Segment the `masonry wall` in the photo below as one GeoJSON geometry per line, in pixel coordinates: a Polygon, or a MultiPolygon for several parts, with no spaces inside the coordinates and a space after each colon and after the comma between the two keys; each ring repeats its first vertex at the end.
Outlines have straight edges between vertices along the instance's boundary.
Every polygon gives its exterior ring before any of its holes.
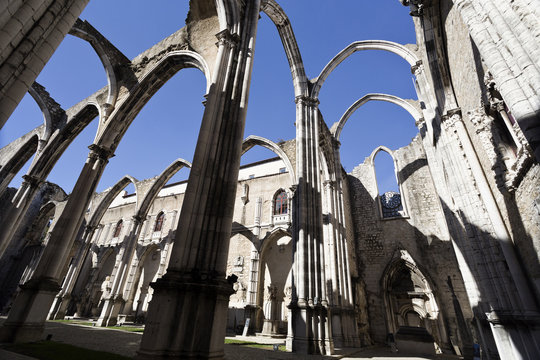
{"type": "Polygon", "coordinates": [[[436,192],[420,138],[416,137],[411,144],[394,152],[397,162],[403,200],[407,215],[401,218],[382,219],[379,213],[379,207],[376,181],[370,159],[359,165],[350,173],[348,179],[350,192],[351,210],[354,223],[355,242],[359,266],[359,273],[365,284],[368,307],[370,330],[373,340],[381,343],[385,341],[388,332],[384,298],[386,289],[382,289],[382,280],[390,263],[399,256],[400,250],[406,250],[416,262],[424,275],[431,281],[441,316],[448,327],[451,337],[457,338],[457,323],[452,304],[452,297],[446,282],[450,275],[458,297],[467,318],[472,318],[464,292],[464,288],[453,251],[440,202],[436,192]]]}

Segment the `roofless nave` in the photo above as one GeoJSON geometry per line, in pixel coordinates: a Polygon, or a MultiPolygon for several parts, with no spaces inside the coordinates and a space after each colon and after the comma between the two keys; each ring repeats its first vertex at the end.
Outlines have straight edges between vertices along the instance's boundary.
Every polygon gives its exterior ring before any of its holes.
{"type": "Polygon", "coordinates": [[[479,344],[486,359],[535,359],[540,357],[538,304],[540,299],[540,168],[539,164],[540,16],[537,0],[516,0],[511,3],[474,0],[401,1],[413,16],[417,37],[417,46],[374,40],[355,41],[334,57],[316,78],[306,74],[290,20],[275,0],[191,0],[186,26],[131,61],[88,23],[77,19],[88,0],[51,0],[45,3],[11,2],[1,5],[0,27],[1,123],[5,123],[26,91],[32,95],[44,113],[44,124],[0,150],[2,300],[5,305],[19,279],[23,279],[0,333],[1,342],[23,342],[41,339],[45,318],[76,314],[95,317],[100,326],[139,317],[147,322],[137,358],[222,358],[225,330],[286,336],[288,351],[332,354],[335,347],[364,346],[394,338],[398,346],[435,352],[457,352],[471,359],[474,342],[479,344]],[[158,177],[140,181],[128,176],[101,194],[93,193],[105,168],[137,114],[162,85],[183,68],[198,68],[208,82],[205,109],[193,161],[178,159],[158,177]],[[296,107],[296,139],[277,143],[258,136],[243,137],[259,14],[269,16],[279,32],[291,70],[296,107]],[[349,56],[364,50],[384,50],[408,61],[415,79],[418,101],[404,100],[390,94],[358,94],[358,99],[333,126],[327,126],[319,109],[319,93],[329,75],[349,56]],[[352,113],[369,101],[387,101],[404,108],[416,123],[419,135],[408,145],[394,151],[380,146],[348,175],[341,166],[339,137],[352,113]],[[67,33],[89,42],[101,59],[109,85],[65,111],[46,90],[33,81],[67,33]],[[99,120],[97,135],[71,195],[45,180],[64,151],[96,116],[99,120]],[[373,159],[382,151],[392,156],[400,191],[384,193],[377,185],[373,159]],[[240,156],[255,145],[272,150],[278,158],[240,170],[240,156]],[[163,188],[177,170],[191,166],[186,188],[163,188]],[[7,186],[25,162],[36,154],[19,190],[7,186]],[[137,194],[123,199],[121,192],[131,182],[137,194]],[[50,217],[55,219],[42,237],[50,217]]]}

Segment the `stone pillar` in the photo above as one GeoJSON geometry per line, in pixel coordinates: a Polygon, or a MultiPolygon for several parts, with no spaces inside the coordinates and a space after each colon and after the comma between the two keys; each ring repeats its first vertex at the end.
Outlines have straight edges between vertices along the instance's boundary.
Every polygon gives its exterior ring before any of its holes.
{"type": "Polygon", "coordinates": [[[167,273],[153,284],[154,291],[147,315],[147,322],[137,359],[198,358],[224,358],[224,342],[229,296],[233,293],[232,284],[236,279],[225,279],[225,275],[242,144],[252,66],[252,61],[261,0],[245,1],[240,37],[224,30],[218,34],[218,51],[214,74],[202,122],[181,214],[167,273]]]}
{"type": "Polygon", "coordinates": [[[291,314],[288,334],[286,344],[288,350],[306,354],[333,354],[333,345],[331,323],[325,281],[324,247],[322,223],[322,206],[320,188],[319,129],[318,100],[299,95],[296,99],[296,129],[297,188],[293,197],[294,208],[293,217],[293,267],[292,272],[293,290],[292,299],[290,304],[291,314]]]}
{"type": "Polygon", "coordinates": [[[52,55],[82,12],[89,0],[30,0],[28,1],[3,1],[0,6],[0,128],[1,128],[28,90],[52,55]]]}
{"type": "Polygon", "coordinates": [[[52,320],[64,318],[67,308],[71,299],[71,294],[76,283],[81,270],[84,265],[86,259],[92,243],[91,241],[93,237],[96,227],[94,226],[87,226],[84,234],[82,244],[73,262],[69,267],[68,272],[62,285],[62,290],[57,295],[49,312],[48,319],[52,320]]]}
{"type": "Polygon", "coordinates": [[[122,295],[127,281],[137,246],[138,240],[144,220],[136,216],[133,216],[129,229],[125,238],[125,248],[121,256],[113,282],[110,295],[106,298],[99,318],[96,324],[98,326],[111,326],[116,324],[117,322],[118,315],[123,308],[126,302],[122,295]]]}
{"type": "Polygon", "coordinates": [[[91,145],[89,155],[64,210],[56,222],[49,241],[39,262],[32,278],[22,286],[5,323],[0,330],[0,342],[27,342],[40,340],[46,318],[55,296],[60,289],[59,282],[61,278],[61,273],[78,231],[82,223],[86,210],[108,160],[113,155],[110,151],[96,145],[91,145]]]}
{"type": "Polygon", "coordinates": [[[1,223],[0,230],[0,257],[1,257],[9,245],[19,226],[21,220],[22,220],[40,187],[44,183],[43,179],[28,175],[23,175],[23,181],[7,208],[4,218],[1,223]]]}
{"type": "MultiPolygon", "coordinates": [[[[535,31],[536,25],[529,30],[525,29],[518,30],[521,24],[514,19],[522,15],[509,9],[510,5],[504,4],[493,4],[489,1],[471,0],[456,0],[454,2],[469,30],[471,36],[490,72],[499,86],[499,90],[512,114],[517,121],[534,152],[538,162],[540,158],[540,101],[537,94],[540,89],[540,71],[537,65],[537,55],[540,42],[530,31],[535,31]]],[[[535,5],[531,3],[521,10],[521,14],[536,11],[535,5]]]]}
{"type": "MultiPolygon", "coordinates": [[[[486,332],[481,336],[489,342],[493,338],[499,355],[507,359],[521,359],[524,354],[534,354],[531,359],[539,356],[537,321],[540,317],[530,286],[527,282],[518,260],[509,234],[473,147],[461,118],[459,109],[447,114],[444,118],[443,127],[446,136],[442,139],[446,148],[447,164],[454,174],[454,185],[463,189],[454,195],[456,211],[450,215],[449,223],[463,222],[468,236],[463,240],[463,235],[456,236],[456,253],[463,277],[467,284],[466,288],[469,300],[481,322],[488,323],[489,326],[480,325],[479,330],[486,332]],[[469,268],[475,271],[475,275],[470,274],[469,268]],[[460,150],[455,151],[458,145],[460,150]]],[[[450,214],[446,208],[445,213],[450,214]]]]}

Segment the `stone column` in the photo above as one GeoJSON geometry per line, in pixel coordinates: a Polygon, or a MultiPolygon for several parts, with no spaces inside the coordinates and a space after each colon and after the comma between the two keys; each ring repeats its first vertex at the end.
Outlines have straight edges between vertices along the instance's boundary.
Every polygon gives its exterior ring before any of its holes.
{"type": "Polygon", "coordinates": [[[0,129],[26,93],[54,52],[82,12],[89,0],[31,0],[29,1],[3,1],[0,8],[0,129]]]}
{"type": "Polygon", "coordinates": [[[84,218],[86,210],[108,160],[113,155],[110,151],[96,145],[91,145],[89,155],[64,210],[56,222],[49,241],[39,262],[32,278],[22,286],[5,323],[0,330],[0,342],[25,342],[36,341],[40,339],[44,327],[44,323],[55,296],[60,289],[59,282],[61,278],[61,273],[73,244],[75,238],[84,218]]]}
{"type": "MultiPolygon", "coordinates": [[[[469,30],[471,36],[490,72],[499,86],[499,90],[512,114],[517,121],[534,152],[537,162],[540,158],[540,102],[537,91],[540,87],[540,71],[537,66],[537,59],[533,54],[537,54],[540,43],[534,36],[526,31],[516,37],[512,30],[515,22],[512,18],[520,15],[508,10],[508,5],[491,5],[490,1],[466,0],[456,0],[454,2],[469,30]],[[535,89],[536,93],[528,94],[529,89],[535,89]],[[502,12],[497,11],[497,7],[502,8],[502,12]]],[[[534,4],[530,4],[522,13],[537,11],[534,4]]]]}
{"type": "Polygon", "coordinates": [[[0,230],[0,256],[2,256],[10,243],[19,226],[21,220],[22,220],[40,187],[44,182],[44,180],[30,175],[23,175],[23,181],[7,208],[4,218],[1,223],[0,230]]]}
{"type": "Polygon", "coordinates": [[[293,290],[292,299],[290,304],[291,314],[288,337],[286,343],[288,350],[306,354],[333,354],[333,346],[330,316],[326,291],[326,280],[324,258],[324,248],[322,222],[322,206],[320,188],[320,176],[318,100],[299,95],[296,99],[296,130],[297,187],[293,199],[294,208],[293,217],[293,290]]]}
{"type": "Polygon", "coordinates": [[[98,326],[111,326],[117,323],[118,314],[119,314],[126,302],[122,295],[128,278],[128,274],[131,267],[137,246],[138,240],[144,220],[136,216],[133,216],[129,229],[125,238],[125,248],[120,258],[120,261],[111,288],[110,296],[106,298],[99,318],[96,324],[98,326]]]}
{"type": "Polygon", "coordinates": [[[154,291],[147,315],[147,322],[137,359],[196,358],[223,358],[228,300],[233,291],[232,286],[234,279],[225,279],[225,275],[242,144],[252,66],[252,61],[261,0],[245,1],[240,37],[225,30],[218,34],[218,51],[214,74],[202,122],[181,214],[167,273],[153,284],[154,291]]]}
{"type": "Polygon", "coordinates": [[[79,275],[84,264],[91,246],[94,233],[97,227],[93,226],[87,226],[84,234],[82,244],[73,262],[69,267],[68,272],[62,285],[62,290],[58,293],[50,310],[48,317],[50,320],[63,319],[65,315],[68,306],[71,299],[71,294],[76,283],[79,275]]]}
{"type": "Polygon", "coordinates": [[[480,322],[489,325],[491,335],[487,326],[480,324],[479,329],[485,333],[481,336],[489,343],[489,339],[493,338],[499,354],[508,359],[521,359],[524,353],[538,354],[537,340],[539,331],[535,329],[535,323],[539,317],[538,308],[535,303],[533,294],[526,280],[518,260],[509,234],[495,200],[483,172],[473,146],[463,123],[459,109],[448,113],[444,118],[443,127],[445,135],[442,139],[441,147],[446,149],[444,156],[448,158],[446,162],[453,173],[453,186],[462,188],[453,195],[456,209],[450,214],[447,208],[445,212],[449,219],[450,226],[463,222],[467,237],[453,233],[457,243],[456,254],[464,280],[470,283],[466,287],[468,297],[480,322]],[[474,271],[475,275],[470,274],[469,269],[474,271]]]}

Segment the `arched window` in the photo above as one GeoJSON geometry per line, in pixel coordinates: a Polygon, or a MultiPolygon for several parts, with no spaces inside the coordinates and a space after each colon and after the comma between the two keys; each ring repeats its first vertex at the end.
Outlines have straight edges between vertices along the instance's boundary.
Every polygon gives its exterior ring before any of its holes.
{"type": "Polygon", "coordinates": [[[382,214],[383,218],[389,218],[402,217],[404,214],[404,210],[398,182],[396,177],[395,164],[392,155],[384,149],[382,147],[374,156],[374,165],[376,169],[376,178],[382,214]]]}
{"type": "Polygon", "coordinates": [[[164,212],[160,212],[157,216],[154,228],[154,232],[158,232],[162,230],[164,219],[164,212]]]}
{"type": "Polygon", "coordinates": [[[123,224],[123,220],[119,220],[116,225],[114,232],[113,238],[115,238],[119,237],[120,234],[122,229],[123,224]]]}
{"type": "Polygon", "coordinates": [[[288,214],[288,198],[287,194],[284,190],[280,190],[276,195],[274,205],[274,215],[288,214]]]}

